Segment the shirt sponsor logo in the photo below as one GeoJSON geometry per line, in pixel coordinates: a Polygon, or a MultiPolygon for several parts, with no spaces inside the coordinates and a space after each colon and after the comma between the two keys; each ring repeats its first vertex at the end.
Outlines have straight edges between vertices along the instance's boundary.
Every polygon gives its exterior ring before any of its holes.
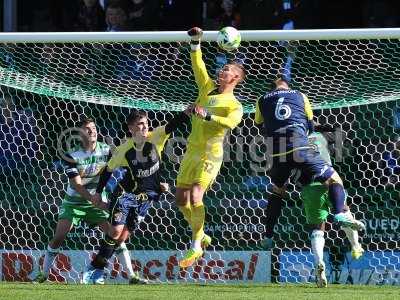
{"type": "Polygon", "coordinates": [[[217,100],[215,97],[211,97],[213,98],[210,98],[209,102],[209,106],[210,104],[211,106],[216,104],[217,100]]]}
{"type": "Polygon", "coordinates": [[[144,169],[146,170],[140,169],[138,169],[137,173],[137,177],[142,178],[148,177],[152,175],[157,171],[159,170],[159,162],[155,163],[150,169],[144,169]]]}

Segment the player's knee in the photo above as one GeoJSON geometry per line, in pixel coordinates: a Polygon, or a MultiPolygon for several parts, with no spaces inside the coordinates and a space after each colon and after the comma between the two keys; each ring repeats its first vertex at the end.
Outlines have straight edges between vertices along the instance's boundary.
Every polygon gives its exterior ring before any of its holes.
{"type": "Polygon", "coordinates": [[[109,237],[115,240],[119,240],[123,232],[123,227],[119,225],[120,226],[111,226],[110,229],[107,234],[109,237]]]}
{"type": "Polygon", "coordinates": [[[124,235],[121,234],[117,239],[115,239],[116,246],[117,244],[118,246],[123,243],[124,243],[126,239],[124,235]]]}
{"type": "Polygon", "coordinates": [[[199,203],[203,201],[203,197],[205,192],[205,189],[199,184],[194,184],[191,190],[190,197],[192,205],[193,204],[199,203]]]}
{"type": "Polygon", "coordinates": [[[325,181],[325,185],[330,186],[328,185],[334,184],[338,184],[343,185],[343,182],[338,173],[335,171],[330,178],[329,178],[325,181]]]}
{"type": "Polygon", "coordinates": [[[325,231],[325,222],[317,224],[309,224],[310,231],[313,232],[314,230],[318,230],[325,231]]]}
{"type": "Polygon", "coordinates": [[[99,225],[100,229],[105,233],[113,232],[111,231],[112,229],[112,227],[110,223],[108,222],[104,222],[100,224],[99,225]]]}
{"type": "Polygon", "coordinates": [[[277,195],[281,197],[283,197],[285,195],[286,189],[285,187],[278,187],[275,185],[273,185],[272,188],[272,192],[277,195]]]}
{"type": "Polygon", "coordinates": [[[189,189],[177,188],[176,191],[176,202],[178,206],[185,206],[190,199],[190,191],[189,189]]]}

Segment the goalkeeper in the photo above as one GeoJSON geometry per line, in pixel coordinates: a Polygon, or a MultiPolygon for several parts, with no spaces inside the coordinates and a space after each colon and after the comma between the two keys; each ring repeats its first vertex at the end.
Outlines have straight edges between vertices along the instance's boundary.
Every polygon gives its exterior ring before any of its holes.
{"type": "MultiPolygon", "coordinates": [[[[92,283],[99,284],[104,284],[105,273],[104,269],[115,250],[120,244],[127,240],[138,224],[145,217],[150,206],[153,201],[158,201],[161,193],[168,191],[168,184],[160,182],[160,173],[161,153],[168,138],[172,131],[176,129],[178,125],[188,121],[189,110],[187,109],[169,121],[165,126],[161,126],[149,132],[147,113],[134,111],[127,117],[127,126],[133,137],[123,144],[119,146],[102,173],[93,200],[98,206],[104,206],[101,200],[101,194],[109,181],[113,171],[119,171],[122,175],[113,193],[109,207],[112,226],[100,244],[100,249],[83,277],[83,283],[88,284],[92,283]]],[[[130,283],[145,284],[145,280],[135,276],[130,283]]]]}
{"type": "Polygon", "coordinates": [[[205,208],[203,202],[203,197],[206,191],[215,179],[220,169],[223,158],[223,141],[228,131],[235,128],[241,121],[243,112],[242,106],[233,94],[234,88],[245,79],[245,72],[242,65],[234,62],[226,64],[218,74],[217,84],[210,78],[203,60],[200,44],[202,33],[200,28],[194,27],[187,32],[191,38],[191,59],[195,80],[198,87],[198,96],[194,104],[191,120],[192,130],[188,140],[186,152],[180,166],[177,182],[176,196],[177,206],[192,229],[192,243],[190,248],[179,262],[179,266],[183,268],[189,267],[202,256],[204,248],[211,243],[211,238],[204,233],[205,208]]]}
{"type": "MultiPolygon", "coordinates": [[[[58,222],[56,228],[55,233],[47,248],[44,259],[43,268],[34,281],[40,283],[45,282],[49,276],[50,270],[58,253],[60,252],[60,248],[70,230],[82,220],[91,225],[98,225],[105,232],[109,230],[108,217],[108,213],[94,206],[91,202],[91,197],[94,192],[99,179],[100,172],[106,164],[110,156],[110,147],[106,144],[97,141],[97,131],[95,121],[90,118],[83,118],[78,126],[81,138],[81,145],[65,155],[63,163],[65,167],[65,172],[69,179],[69,184],[59,212],[58,222]]],[[[120,261],[127,267],[129,272],[133,274],[129,253],[124,243],[122,243],[118,252],[120,261]]],[[[105,201],[105,193],[101,196],[105,201]]]]}

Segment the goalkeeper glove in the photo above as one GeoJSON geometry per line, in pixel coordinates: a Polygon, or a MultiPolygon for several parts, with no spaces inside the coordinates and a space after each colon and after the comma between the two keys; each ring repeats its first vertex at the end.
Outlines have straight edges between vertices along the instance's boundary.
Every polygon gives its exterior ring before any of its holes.
{"type": "Polygon", "coordinates": [[[201,28],[197,27],[193,27],[187,31],[188,34],[191,38],[191,43],[198,44],[200,41],[203,34],[203,32],[201,28]]]}
{"type": "Polygon", "coordinates": [[[195,105],[192,112],[197,116],[202,119],[207,120],[205,121],[209,121],[211,120],[211,116],[205,108],[201,106],[197,105],[195,105]]]}
{"type": "Polygon", "coordinates": [[[201,28],[197,27],[194,27],[187,31],[188,35],[191,37],[191,41],[190,43],[192,52],[200,49],[200,41],[203,34],[203,32],[201,28]]]}

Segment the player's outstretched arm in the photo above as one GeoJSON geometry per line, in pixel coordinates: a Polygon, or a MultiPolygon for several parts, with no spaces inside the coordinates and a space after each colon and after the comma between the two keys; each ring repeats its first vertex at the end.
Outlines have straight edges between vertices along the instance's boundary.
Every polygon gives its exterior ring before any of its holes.
{"type": "Polygon", "coordinates": [[[303,98],[304,102],[304,108],[307,119],[308,126],[308,130],[309,134],[313,132],[315,132],[314,131],[313,112],[312,107],[308,98],[305,94],[302,93],[303,98]]]}
{"type": "Polygon", "coordinates": [[[196,105],[194,108],[194,114],[201,118],[202,118],[207,121],[214,122],[230,129],[234,129],[241,121],[243,114],[243,110],[241,106],[239,106],[233,110],[225,117],[215,115],[211,114],[204,108],[200,106],[196,105]]]}
{"type": "Polygon", "coordinates": [[[194,73],[195,79],[197,86],[201,89],[207,85],[211,80],[209,76],[204,62],[202,58],[202,54],[200,44],[203,33],[202,29],[197,27],[193,27],[187,32],[191,39],[190,46],[191,44],[191,54],[192,68],[194,73]]]}
{"type": "Polygon", "coordinates": [[[112,174],[112,171],[108,170],[108,168],[107,166],[103,168],[101,172],[98,184],[96,189],[96,193],[101,194],[103,191],[108,181],[112,174]]]}
{"type": "Polygon", "coordinates": [[[168,134],[172,133],[174,131],[181,126],[189,122],[190,118],[191,117],[189,117],[194,106],[193,104],[190,104],[185,110],[181,112],[169,121],[165,126],[165,133],[168,134]]]}
{"type": "Polygon", "coordinates": [[[156,146],[157,151],[160,155],[164,148],[164,146],[169,137],[172,132],[176,130],[183,125],[189,122],[192,109],[193,105],[191,103],[186,109],[178,114],[169,121],[166,125],[157,127],[153,131],[149,133],[148,140],[156,146]]]}
{"type": "Polygon", "coordinates": [[[257,128],[258,128],[259,132],[261,135],[265,135],[266,133],[264,125],[265,121],[262,115],[260,107],[260,102],[262,101],[263,97],[262,95],[257,101],[255,107],[255,112],[254,123],[257,128]]]}
{"type": "Polygon", "coordinates": [[[263,117],[260,109],[259,102],[262,101],[262,97],[257,100],[255,108],[255,116],[254,120],[256,125],[258,126],[262,126],[264,122],[264,118],[263,117]]]}

